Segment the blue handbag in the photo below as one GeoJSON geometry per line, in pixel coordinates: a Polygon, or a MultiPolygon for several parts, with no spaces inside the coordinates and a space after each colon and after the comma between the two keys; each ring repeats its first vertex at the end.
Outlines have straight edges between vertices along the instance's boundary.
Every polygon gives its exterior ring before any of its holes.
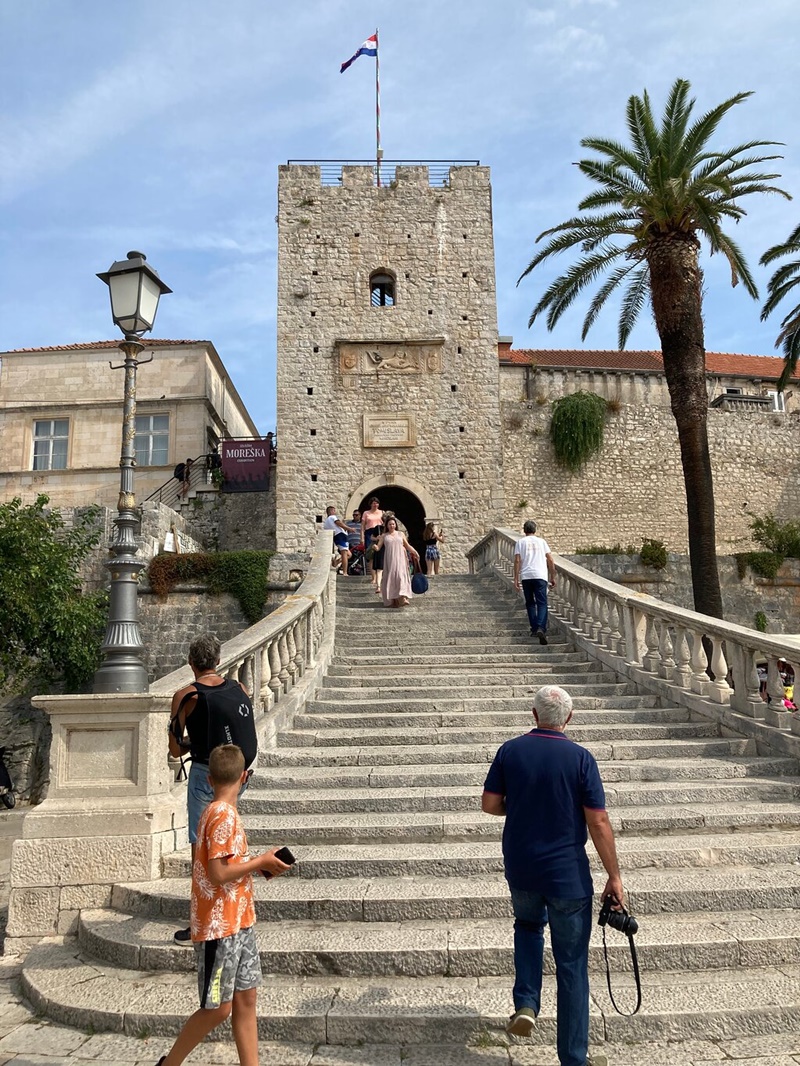
{"type": "Polygon", "coordinates": [[[411,587],[413,595],[421,595],[427,592],[429,588],[429,582],[427,577],[419,570],[413,574],[411,581],[411,587]]]}

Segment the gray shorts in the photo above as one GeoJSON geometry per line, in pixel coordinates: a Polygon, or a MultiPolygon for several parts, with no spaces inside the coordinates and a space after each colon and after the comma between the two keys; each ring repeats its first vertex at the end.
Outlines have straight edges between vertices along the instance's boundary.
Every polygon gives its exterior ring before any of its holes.
{"type": "Polygon", "coordinates": [[[260,959],[255,933],[255,927],[251,926],[225,938],[194,943],[198,969],[198,988],[201,1008],[214,1009],[233,1000],[234,992],[248,990],[260,986],[262,982],[260,959]]]}

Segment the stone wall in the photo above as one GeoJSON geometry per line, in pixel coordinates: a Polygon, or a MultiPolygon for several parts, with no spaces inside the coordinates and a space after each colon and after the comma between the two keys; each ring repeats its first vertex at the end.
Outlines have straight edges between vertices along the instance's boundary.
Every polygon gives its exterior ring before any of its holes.
{"type": "MultiPolygon", "coordinates": [[[[800,634],[800,560],[786,560],[774,580],[763,578],[747,570],[743,578],[739,578],[737,559],[733,556],[719,556],[718,560],[725,620],[754,629],[756,612],[763,612],[767,620],[767,632],[775,634],[800,634]]],[[[689,556],[669,553],[667,566],[663,571],[641,565],[638,556],[622,555],[569,555],[574,562],[605,578],[687,609],[693,609],[689,556]]]]}
{"type": "Polygon", "coordinates": [[[194,536],[210,550],[230,551],[235,550],[276,550],[276,494],[272,490],[268,492],[236,493],[198,493],[185,508],[186,521],[194,536]]]}
{"type": "MultiPolygon", "coordinates": [[[[687,551],[686,506],[676,426],[670,411],[659,407],[622,405],[616,413],[608,412],[602,450],[576,475],[557,465],[549,435],[551,405],[503,403],[505,523],[518,530],[526,518],[534,517],[554,550],[564,555],[587,545],[640,544],[643,538],[663,539],[669,551],[687,551]]],[[[800,414],[709,410],[709,435],[714,477],[718,550],[723,554],[753,549],[748,513],[762,514],[769,511],[787,520],[800,517],[797,487],[800,470],[800,414]]]]}
{"type": "MultiPolygon", "coordinates": [[[[372,167],[343,166],[341,185],[322,186],[319,166],[280,167],[278,234],[278,517],[277,540],[280,551],[306,550],[327,504],[350,511],[367,494],[381,495],[382,485],[402,489],[417,497],[427,518],[441,520],[447,528],[447,570],[466,569],[465,550],[502,517],[496,304],[489,168],[453,165],[446,180],[432,186],[425,166],[398,167],[392,183],[377,189],[372,167]],[[373,306],[370,297],[371,273],[386,273],[396,281],[394,306],[373,306]]],[[[394,505],[400,519],[408,524],[400,506],[394,505]]]]}

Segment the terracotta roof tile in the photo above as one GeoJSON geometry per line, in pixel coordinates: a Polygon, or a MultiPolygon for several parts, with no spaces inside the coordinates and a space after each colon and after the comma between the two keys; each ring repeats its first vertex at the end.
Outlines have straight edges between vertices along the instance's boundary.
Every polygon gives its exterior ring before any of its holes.
{"type": "MultiPolygon", "coordinates": [[[[41,347],[13,349],[1,354],[45,353],[46,352],[87,350],[98,349],[110,349],[119,347],[120,341],[112,340],[78,343],[41,347]]],[[[186,346],[210,344],[210,341],[196,340],[187,340],[151,339],[147,338],[142,341],[146,347],[162,347],[188,345],[186,346]]]]}
{"type": "MultiPolygon", "coordinates": [[[[538,367],[663,372],[663,363],[661,353],[656,351],[616,350],[585,351],[577,350],[512,349],[505,343],[498,346],[499,362],[514,365],[534,365],[538,367]]],[[[783,370],[784,362],[781,357],[706,352],[706,365],[708,373],[772,380],[776,380],[783,370]]]]}

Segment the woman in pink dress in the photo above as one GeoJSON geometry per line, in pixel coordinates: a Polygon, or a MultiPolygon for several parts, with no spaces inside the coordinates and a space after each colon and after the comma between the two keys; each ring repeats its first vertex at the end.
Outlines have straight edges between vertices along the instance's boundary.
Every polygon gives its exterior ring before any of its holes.
{"type": "Polygon", "coordinates": [[[385,606],[396,608],[407,606],[411,598],[411,582],[408,563],[408,553],[418,564],[420,556],[408,543],[403,533],[398,530],[397,520],[392,516],[385,519],[385,530],[377,542],[377,550],[384,549],[383,579],[381,586],[381,593],[385,606]]]}

